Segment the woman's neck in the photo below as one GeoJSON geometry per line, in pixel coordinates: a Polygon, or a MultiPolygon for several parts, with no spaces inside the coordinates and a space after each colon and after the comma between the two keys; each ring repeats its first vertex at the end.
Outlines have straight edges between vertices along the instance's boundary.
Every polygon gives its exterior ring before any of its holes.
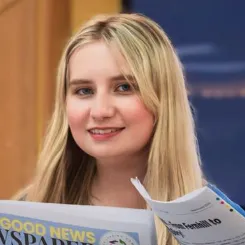
{"type": "Polygon", "coordinates": [[[137,159],[132,157],[129,159],[115,159],[115,161],[109,160],[97,160],[97,171],[92,187],[92,205],[105,206],[121,207],[132,208],[137,208],[141,209],[146,207],[145,201],[143,199],[132,184],[130,180],[131,178],[138,177],[143,182],[146,173],[146,169],[147,163],[145,159],[137,159]]]}

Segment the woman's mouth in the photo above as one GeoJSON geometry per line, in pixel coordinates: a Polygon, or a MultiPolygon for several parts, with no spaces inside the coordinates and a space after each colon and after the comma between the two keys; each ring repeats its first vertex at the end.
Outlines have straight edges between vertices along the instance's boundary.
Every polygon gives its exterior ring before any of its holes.
{"type": "Polygon", "coordinates": [[[88,130],[88,131],[92,137],[93,138],[96,140],[105,140],[115,136],[121,133],[122,130],[126,128],[95,128],[88,130]]]}

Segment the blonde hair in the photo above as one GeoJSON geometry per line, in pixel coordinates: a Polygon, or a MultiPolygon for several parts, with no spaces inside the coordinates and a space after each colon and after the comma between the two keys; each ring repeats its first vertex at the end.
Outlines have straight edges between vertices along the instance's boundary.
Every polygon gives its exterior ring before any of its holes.
{"type": "MultiPolygon", "coordinates": [[[[124,57],[130,69],[138,84],[141,98],[147,107],[154,115],[156,119],[156,126],[150,149],[147,171],[144,183],[152,198],[165,201],[172,200],[202,186],[202,175],[200,167],[200,162],[191,108],[188,100],[187,91],[181,64],[171,43],[164,31],[152,20],[142,15],[136,14],[117,14],[108,16],[97,16],[86,23],[70,40],[65,49],[59,65],[57,80],[57,90],[54,112],[46,136],[37,167],[37,173],[32,184],[28,190],[26,200],[45,202],[80,204],[89,204],[91,183],[96,170],[95,162],[75,144],[70,132],[65,112],[66,90],[69,58],[76,49],[87,43],[102,40],[112,48],[115,47],[124,57]]],[[[177,243],[162,223],[157,222],[159,244],[169,244],[173,245],[177,243]]]]}

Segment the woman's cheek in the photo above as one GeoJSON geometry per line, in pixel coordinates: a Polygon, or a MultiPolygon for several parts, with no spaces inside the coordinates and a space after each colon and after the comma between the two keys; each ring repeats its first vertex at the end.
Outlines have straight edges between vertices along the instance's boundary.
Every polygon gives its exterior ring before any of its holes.
{"type": "Polygon", "coordinates": [[[126,117],[131,118],[131,120],[141,122],[143,122],[143,120],[152,121],[152,122],[154,121],[154,117],[152,113],[148,110],[144,104],[138,97],[139,96],[133,96],[129,98],[127,99],[129,100],[125,100],[124,103],[121,103],[121,110],[125,116],[126,117]]]}
{"type": "Polygon", "coordinates": [[[67,104],[66,110],[68,121],[68,122],[70,125],[74,125],[79,124],[79,125],[85,121],[86,120],[86,116],[88,108],[85,107],[81,102],[72,100],[70,102],[68,99],[67,104]]]}

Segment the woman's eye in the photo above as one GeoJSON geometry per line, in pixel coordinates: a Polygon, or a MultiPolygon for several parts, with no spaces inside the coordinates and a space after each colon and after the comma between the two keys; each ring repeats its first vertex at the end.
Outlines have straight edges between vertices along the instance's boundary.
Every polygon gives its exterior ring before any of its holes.
{"type": "Polygon", "coordinates": [[[81,95],[88,95],[93,94],[93,90],[89,88],[83,88],[76,90],[76,94],[81,95]]]}
{"type": "Polygon", "coordinates": [[[126,84],[121,84],[121,85],[117,87],[117,91],[121,92],[125,92],[130,91],[132,90],[130,84],[124,83],[126,84]]]}

